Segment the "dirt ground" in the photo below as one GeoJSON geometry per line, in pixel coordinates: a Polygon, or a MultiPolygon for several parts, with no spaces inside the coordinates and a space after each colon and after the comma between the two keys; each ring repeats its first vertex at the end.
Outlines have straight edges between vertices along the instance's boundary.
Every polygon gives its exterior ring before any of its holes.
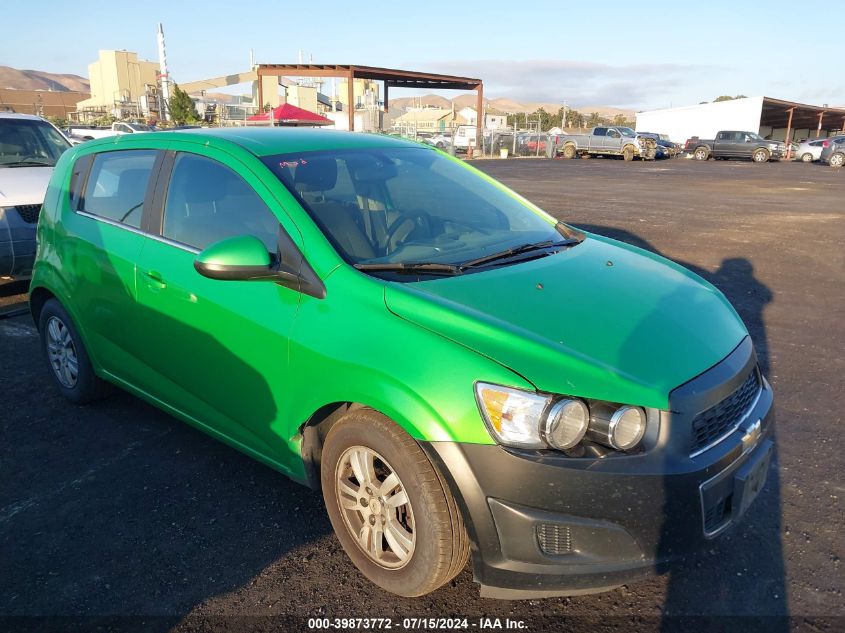
{"type": "MultiPolygon", "coordinates": [[[[468,568],[454,582],[429,596],[414,600],[397,598],[374,587],[355,571],[333,535],[319,495],[122,392],[95,407],[71,407],[53,389],[38,351],[36,331],[27,315],[0,319],[0,375],[4,385],[0,423],[0,630],[198,630],[217,629],[308,630],[307,617],[392,618],[397,630],[405,617],[468,617],[470,630],[484,628],[480,616],[507,618],[535,631],[672,630],[845,631],[843,552],[845,548],[845,446],[842,442],[845,362],[845,173],[816,165],[674,160],[648,163],[597,159],[482,161],[474,163],[566,222],[661,253],[698,271],[725,292],[747,324],[776,397],[778,454],[764,491],[741,525],[671,573],[599,595],[513,602],[480,599],[468,568]]],[[[0,289],[0,312],[25,307],[25,285],[0,289]]]]}

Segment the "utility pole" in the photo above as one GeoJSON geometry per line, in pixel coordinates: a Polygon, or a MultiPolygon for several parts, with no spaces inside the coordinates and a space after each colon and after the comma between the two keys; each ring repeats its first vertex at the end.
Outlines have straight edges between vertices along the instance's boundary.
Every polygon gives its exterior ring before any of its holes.
{"type": "Polygon", "coordinates": [[[169,121],[169,81],[165,49],[163,27],[162,23],[159,23],[157,36],[160,68],[161,94],[161,102],[160,113],[163,120],[169,121]]]}

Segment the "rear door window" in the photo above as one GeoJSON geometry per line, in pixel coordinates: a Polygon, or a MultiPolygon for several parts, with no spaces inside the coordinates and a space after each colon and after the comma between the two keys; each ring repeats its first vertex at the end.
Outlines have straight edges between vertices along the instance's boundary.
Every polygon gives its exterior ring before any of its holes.
{"type": "Polygon", "coordinates": [[[140,228],[146,194],[157,154],[156,150],[127,150],[101,153],[95,156],[80,205],[79,210],[100,217],[136,228],[140,228]]]}

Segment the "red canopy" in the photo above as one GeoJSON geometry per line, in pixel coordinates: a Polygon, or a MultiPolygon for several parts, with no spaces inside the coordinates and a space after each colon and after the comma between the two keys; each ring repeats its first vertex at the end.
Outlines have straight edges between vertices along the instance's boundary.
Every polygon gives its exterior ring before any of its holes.
{"type": "MultiPolygon", "coordinates": [[[[334,122],[317,114],[298,107],[291,104],[285,103],[272,110],[272,114],[273,120],[279,123],[279,125],[332,125],[334,122]]],[[[247,118],[248,121],[269,121],[270,113],[260,113],[247,118]]]]}

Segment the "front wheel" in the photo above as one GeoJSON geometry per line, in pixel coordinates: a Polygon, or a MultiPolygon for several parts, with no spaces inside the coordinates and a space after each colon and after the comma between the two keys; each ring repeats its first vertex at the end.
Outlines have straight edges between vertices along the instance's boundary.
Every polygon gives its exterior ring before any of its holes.
{"type": "Polygon", "coordinates": [[[754,151],[752,157],[754,162],[759,163],[763,163],[768,162],[769,158],[769,152],[766,150],[761,148],[754,151]]]}
{"type": "Polygon", "coordinates": [[[634,150],[632,146],[627,146],[622,150],[623,161],[629,162],[633,160],[634,156],[634,150]]]}
{"type": "Polygon", "coordinates": [[[845,162],[845,154],[841,153],[835,153],[830,157],[829,162],[830,167],[842,167],[845,162]]]}
{"type": "Polygon", "coordinates": [[[321,457],[321,484],[328,514],[338,539],[355,566],[371,581],[387,591],[406,597],[420,596],[435,590],[456,576],[465,566],[469,552],[469,542],[459,509],[446,483],[414,439],[386,417],[370,409],[358,409],[346,414],[332,427],[326,438],[321,457]]]}
{"type": "Polygon", "coordinates": [[[813,162],[813,158],[812,154],[808,153],[804,153],[801,158],[802,162],[807,163],[813,162]]]}

